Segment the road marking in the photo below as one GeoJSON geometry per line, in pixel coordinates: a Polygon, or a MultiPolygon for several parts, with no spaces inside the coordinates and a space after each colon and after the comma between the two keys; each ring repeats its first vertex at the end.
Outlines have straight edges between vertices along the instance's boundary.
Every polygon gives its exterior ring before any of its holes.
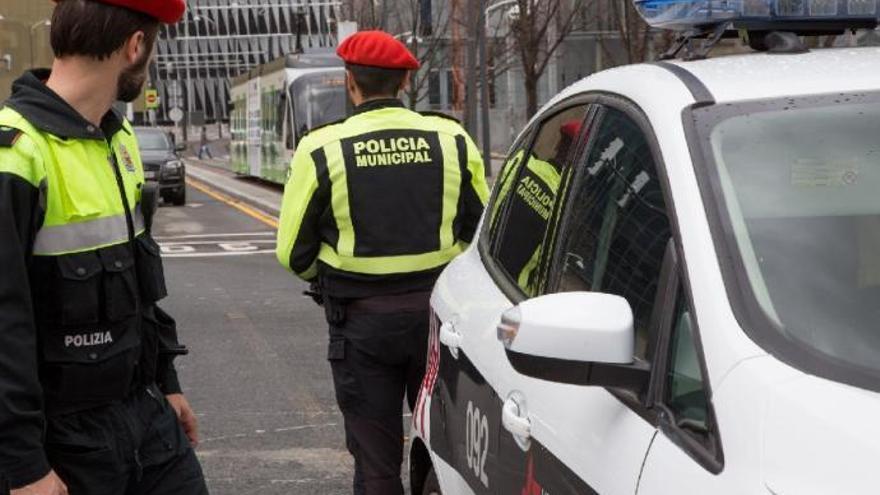
{"type": "Polygon", "coordinates": [[[203,241],[191,241],[181,240],[169,242],[161,242],[161,246],[178,246],[185,245],[189,246],[204,245],[214,245],[235,244],[239,245],[244,244],[260,243],[261,244],[275,244],[275,239],[258,239],[246,241],[228,241],[220,239],[215,240],[203,241]]]}
{"type": "Polygon", "coordinates": [[[235,233],[204,234],[189,234],[166,236],[155,236],[154,239],[158,241],[163,240],[171,240],[193,238],[216,238],[220,239],[230,237],[261,236],[275,236],[276,232],[239,232],[235,233]]]}
{"type": "Polygon", "coordinates": [[[196,189],[213,198],[224,203],[261,222],[273,228],[278,229],[278,219],[268,214],[254,208],[232,197],[215,190],[202,182],[187,177],[186,182],[196,189]]]}
{"type": "MultiPolygon", "coordinates": [[[[272,433],[280,433],[329,428],[334,428],[340,426],[340,423],[336,422],[327,422],[329,423],[313,424],[309,424],[287,427],[276,428],[272,430],[272,433]]],[[[248,433],[241,433],[201,439],[200,444],[244,438],[250,438],[256,435],[261,435],[266,433],[266,430],[256,430],[254,434],[248,433]]]]}
{"type": "Polygon", "coordinates": [[[243,252],[239,251],[219,252],[202,253],[194,252],[183,252],[177,253],[177,252],[169,254],[163,252],[162,257],[163,259],[170,258],[193,258],[210,257],[233,256],[241,256],[259,254],[276,254],[274,249],[269,250],[263,250],[243,252]]]}
{"type": "Polygon", "coordinates": [[[210,257],[275,253],[275,241],[274,236],[258,235],[251,235],[221,238],[194,235],[191,239],[186,239],[179,237],[172,240],[163,240],[159,242],[163,258],[189,258],[210,257]]]}

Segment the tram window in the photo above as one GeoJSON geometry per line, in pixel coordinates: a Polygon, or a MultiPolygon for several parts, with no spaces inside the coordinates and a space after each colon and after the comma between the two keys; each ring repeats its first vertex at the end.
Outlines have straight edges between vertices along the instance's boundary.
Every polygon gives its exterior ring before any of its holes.
{"type": "Polygon", "coordinates": [[[275,136],[281,138],[284,126],[284,119],[287,115],[286,108],[287,101],[286,94],[282,91],[278,91],[276,99],[275,112],[276,116],[275,123],[275,136]]]}

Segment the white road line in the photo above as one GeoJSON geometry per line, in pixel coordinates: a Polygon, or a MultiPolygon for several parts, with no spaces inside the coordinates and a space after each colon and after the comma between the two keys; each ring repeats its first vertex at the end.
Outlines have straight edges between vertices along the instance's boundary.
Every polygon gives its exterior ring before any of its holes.
{"type": "MultiPolygon", "coordinates": [[[[274,433],[280,433],[316,429],[330,428],[339,426],[339,423],[333,422],[317,424],[308,424],[288,427],[276,428],[271,431],[274,433]]],[[[266,430],[257,430],[253,433],[242,433],[202,439],[201,444],[218,441],[251,437],[255,435],[260,435],[265,434],[266,430]]]]}
{"type": "Polygon", "coordinates": [[[251,251],[241,252],[222,252],[202,253],[198,253],[162,254],[162,259],[179,258],[192,258],[209,257],[232,256],[239,256],[259,254],[275,254],[275,249],[270,250],[251,251]]]}
{"type": "Polygon", "coordinates": [[[221,239],[216,240],[206,241],[185,241],[163,242],[159,242],[160,246],[197,245],[213,245],[227,243],[255,244],[262,243],[262,244],[275,243],[275,239],[257,239],[245,241],[229,241],[221,239]]]}
{"type": "Polygon", "coordinates": [[[204,234],[189,234],[166,236],[155,236],[154,239],[158,241],[165,240],[170,240],[192,238],[213,238],[215,237],[221,239],[227,237],[263,236],[275,236],[276,232],[239,232],[237,233],[204,234]]]}

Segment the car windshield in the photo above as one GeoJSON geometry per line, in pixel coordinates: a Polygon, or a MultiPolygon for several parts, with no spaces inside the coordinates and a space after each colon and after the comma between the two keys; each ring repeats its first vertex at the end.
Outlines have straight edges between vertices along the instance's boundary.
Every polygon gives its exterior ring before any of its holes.
{"type": "Polygon", "coordinates": [[[347,97],[345,86],[344,72],[339,70],[322,73],[305,75],[300,77],[293,82],[291,89],[297,137],[300,138],[311,129],[344,118],[347,112],[347,97]]]}
{"type": "Polygon", "coordinates": [[[137,130],[136,134],[140,148],[147,150],[166,150],[171,147],[167,136],[164,132],[152,130],[137,130]]]}
{"type": "Polygon", "coordinates": [[[873,94],[837,94],[839,95],[720,105],[693,110],[695,129],[705,161],[711,165],[712,187],[725,229],[726,251],[735,254],[734,270],[741,292],[747,294],[745,306],[763,320],[782,354],[800,353],[816,369],[833,367],[876,378],[880,373],[880,187],[880,96],[873,94]]]}

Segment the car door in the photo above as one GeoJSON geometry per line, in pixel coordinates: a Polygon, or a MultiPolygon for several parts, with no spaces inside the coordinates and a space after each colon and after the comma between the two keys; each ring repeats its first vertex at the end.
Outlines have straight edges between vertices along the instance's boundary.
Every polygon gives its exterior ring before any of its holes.
{"type": "MultiPolygon", "coordinates": [[[[625,297],[633,311],[636,340],[636,361],[650,367],[651,352],[665,308],[659,290],[665,255],[672,232],[658,163],[660,159],[650,126],[640,111],[625,100],[604,96],[596,98],[598,113],[587,133],[587,146],[574,162],[572,183],[561,213],[559,232],[545,240],[541,263],[543,284],[537,294],[574,291],[602,292],[625,297]]],[[[555,383],[522,375],[511,368],[510,379],[497,392],[502,404],[502,429],[499,434],[500,470],[503,478],[514,479],[522,493],[635,494],[644,459],[657,432],[655,411],[647,407],[649,388],[636,391],[555,383]]]]}
{"type": "Polygon", "coordinates": [[[500,315],[514,304],[507,292],[509,287],[501,288],[483,264],[484,250],[504,260],[505,266],[523,285],[515,290],[533,291],[541,284],[537,257],[545,237],[551,236],[555,229],[555,199],[568,176],[564,169],[569,154],[573,152],[589,107],[583,103],[567,103],[550,112],[550,117],[538,120],[516,143],[499,178],[481,230],[480,251],[470,250],[453,262],[444,272],[434,290],[432,301],[433,315],[428,368],[414,419],[415,425],[435,456],[434,467],[445,493],[511,493],[510,480],[498,472],[499,458],[505,454],[499,450],[502,402],[496,391],[511,372],[502,347],[497,340],[497,326],[500,315]]]}

